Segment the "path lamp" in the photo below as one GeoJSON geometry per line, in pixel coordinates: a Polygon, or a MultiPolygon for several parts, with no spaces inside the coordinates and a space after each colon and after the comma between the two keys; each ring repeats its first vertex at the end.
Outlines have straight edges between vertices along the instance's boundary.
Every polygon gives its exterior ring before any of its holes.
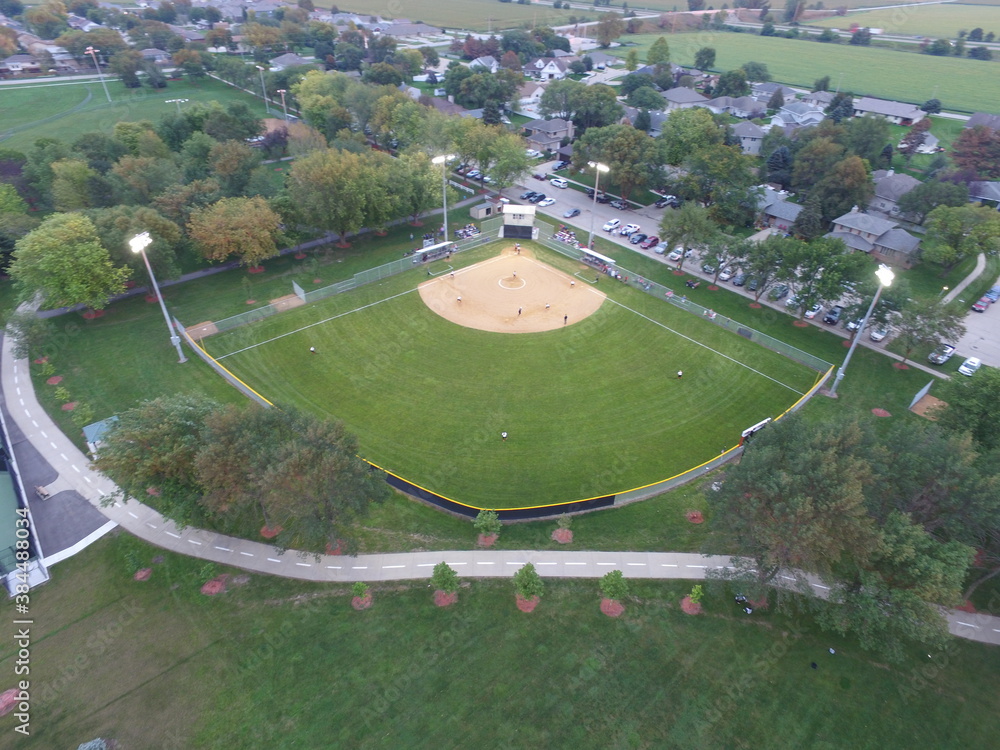
{"type": "Polygon", "coordinates": [[[151,281],[152,287],[160,306],[170,334],[170,340],[178,352],[180,364],[187,361],[180,344],[180,338],[173,327],[146,253],[145,248],[153,241],[148,232],[143,232],[130,239],[129,244],[133,252],[141,254],[144,261],[151,281]]]}
{"type": "Polygon", "coordinates": [[[176,105],[178,115],[181,115],[181,104],[190,101],[187,99],[173,99],[169,100],[165,100],[165,103],[175,103],[176,105]]]}
{"type": "Polygon", "coordinates": [[[442,167],[442,183],[443,215],[444,240],[449,241],[447,206],[447,183],[448,163],[456,157],[451,154],[446,154],[435,157],[430,161],[435,164],[440,164],[442,167]]]}
{"type": "Polygon", "coordinates": [[[592,212],[590,226],[590,233],[588,245],[589,250],[594,248],[594,224],[596,212],[597,199],[599,192],[599,181],[601,173],[610,171],[610,167],[602,163],[596,162],[589,162],[588,165],[595,170],[595,182],[592,212]]]}
{"type": "Polygon", "coordinates": [[[266,92],[264,76],[264,72],[265,68],[259,65],[255,67],[259,70],[260,79],[262,90],[262,94],[265,104],[267,114],[270,114],[269,104],[266,92]]]}
{"type": "Polygon", "coordinates": [[[100,66],[96,55],[100,50],[88,45],[84,53],[91,55],[100,80],[108,101],[110,104],[112,101],[107,86],[100,68],[100,66]]]}
{"type": "Polygon", "coordinates": [[[284,89],[280,89],[276,91],[281,95],[282,108],[284,116],[284,119],[287,123],[288,119],[288,115],[285,96],[288,91],[284,89]]]}
{"type": "Polygon", "coordinates": [[[890,286],[894,278],[894,273],[889,266],[881,264],[876,272],[879,284],[872,301],[858,329],[842,365],[838,369],[833,385],[829,392],[830,397],[835,397],[837,389],[845,374],[846,369],[878,301],[883,289],[890,286]]]}

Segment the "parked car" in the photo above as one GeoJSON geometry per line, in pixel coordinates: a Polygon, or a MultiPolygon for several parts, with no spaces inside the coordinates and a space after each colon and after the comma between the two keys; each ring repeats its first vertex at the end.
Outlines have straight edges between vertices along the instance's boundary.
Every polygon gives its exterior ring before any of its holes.
{"type": "Polygon", "coordinates": [[[792,296],[787,298],[785,304],[787,308],[798,308],[800,305],[797,295],[792,296]]]}
{"type": "Polygon", "coordinates": [[[671,195],[667,195],[660,198],[654,204],[656,208],[663,208],[669,205],[674,204],[677,200],[676,196],[671,195]]]}
{"type": "Polygon", "coordinates": [[[607,204],[613,201],[611,197],[605,193],[600,193],[596,198],[597,202],[603,204],[607,204]]]}
{"type": "Polygon", "coordinates": [[[624,201],[620,200],[615,200],[610,203],[611,207],[620,210],[628,210],[630,207],[628,203],[624,201]]]}
{"type": "Polygon", "coordinates": [[[975,374],[981,366],[981,360],[974,357],[969,357],[958,367],[958,372],[967,376],[971,376],[975,374]]]}
{"type": "Polygon", "coordinates": [[[863,321],[863,318],[858,318],[847,322],[845,325],[846,330],[853,332],[859,329],[863,321]]]}
{"type": "Polygon", "coordinates": [[[631,244],[638,245],[643,242],[647,239],[648,235],[638,232],[636,232],[629,236],[629,240],[631,244]]]}
{"type": "Polygon", "coordinates": [[[809,319],[813,319],[821,312],[823,308],[820,304],[813,304],[805,313],[805,318],[809,319]]]}
{"type": "Polygon", "coordinates": [[[992,304],[992,300],[988,297],[984,295],[972,305],[972,310],[978,312],[985,312],[988,307],[992,304]]]}
{"type": "Polygon", "coordinates": [[[747,290],[751,292],[755,292],[758,290],[760,282],[758,278],[754,276],[750,276],[747,280],[746,285],[747,290]]]}
{"type": "Polygon", "coordinates": [[[611,219],[603,225],[603,231],[612,232],[620,226],[621,222],[619,219],[611,219]]]}
{"type": "Polygon", "coordinates": [[[994,286],[983,295],[988,298],[993,302],[997,302],[1000,298],[1000,286],[994,286]]]}
{"type": "Polygon", "coordinates": [[[550,185],[557,188],[564,189],[568,188],[568,183],[564,178],[554,177],[549,180],[550,185]]]}
{"type": "Polygon", "coordinates": [[[537,203],[538,206],[543,207],[547,207],[555,204],[556,200],[553,198],[545,197],[537,203]]]}
{"type": "Polygon", "coordinates": [[[871,340],[875,342],[879,342],[885,339],[888,334],[888,329],[883,326],[876,326],[870,331],[869,336],[871,340]]]}
{"type": "Polygon", "coordinates": [[[666,243],[658,243],[654,249],[654,252],[659,255],[663,255],[666,253],[667,247],[666,243]]]}
{"type": "Polygon", "coordinates": [[[526,155],[530,158],[537,158],[542,156],[542,153],[536,150],[532,149],[526,149],[526,155]]]}
{"type": "Polygon", "coordinates": [[[787,285],[779,284],[771,290],[768,296],[773,301],[777,301],[783,299],[789,292],[787,285]]]}
{"type": "Polygon", "coordinates": [[[468,172],[465,176],[469,179],[477,179],[481,176],[481,172],[477,169],[473,169],[468,172]]]}
{"type": "Polygon", "coordinates": [[[654,235],[648,237],[639,244],[642,249],[651,249],[659,243],[659,237],[654,235]]]}
{"type": "Polygon", "coordinates": [[[547,181],[547,177],[543,174],[539,173],[535,173],[532,178],[542,181],[547,181]]]}
{"type": "Polygon", "coordinates": [[[640,227],[638,224],[631,223],[626,225],[619,231],[619,235],[628,237],[634,233],[639,231],[640,227]]]}
{"type": "Polygon", "coordinates": [[[719,275],[719,281],[729,281],[735,274],[735,269],[732,267],[726,267],[719,275]]]}
{"type": "Polygon", "coordinates": [[[530,199],[530,203],[537,204],[546,199],[548,197],[543,193],[536,193],[535,196],[530,199]]]}
{"type": "Polygon", "coordinates": [[[741,272],[734,276],[731,283],[735,286],[741,287],[745,285],[748,277],[746,273],[741,272]]]}
{"type": "Polygon", "coordinates": [[[942,343],[928,356],[928,361],[933,364],[940,365],[945,363],[952,357],[956,350],[955,346],[950,344],[942,343]]]}
{"type": "Polygon", "coordinates": [[[562,160],[556,162],[553,166],[553,171],[558,171],[563,169],[569,166],[570,162],[562,160]]]}
{"type": "Polygon", "coordinates": [[[531,191],[529,190],[520,195],[519,198],[521,200],[529,200],[534,197],[538,193],[535,191],[531,191]]]}
{"type": "Polygon", "coordinates": [[[823,323],[836,326],[839,322],[844,310],[843,305],[834,305],[823,318],[823,323]]]}
{"type": "Polygon", "coordinates": [[[564,218],[573,218],[581,214],[581,209],[573,207],[567,210],[563,215],[564,218]]]}
{"type": "Polygon", "coordinates": [[[714,275],[717,269],[717,265],[712,261],[708,261],[703,263],[701,267],[702,272],[708,275],[714,275]]]}

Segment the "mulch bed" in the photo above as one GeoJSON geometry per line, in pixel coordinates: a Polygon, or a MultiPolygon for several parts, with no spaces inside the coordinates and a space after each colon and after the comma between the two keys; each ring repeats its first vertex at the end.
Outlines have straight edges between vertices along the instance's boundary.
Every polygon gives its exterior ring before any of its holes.
{"type": "Polygon", "coordinates": [[[63,376],[56,375],[51,377],[46,380],[47,384],[52,385],[58,385],[63,380],[63,376]]]}
{"type": "Polygon", "coordinates": [[[441,590],[436,590],[434,594],[434,604],[438,607],[447,607],[453,605],[458,600],[458,592],[450,593],[450,594],[441,590]]]}
{"type": "Polygon", "coordinates": [[[13,711],[19,702],[19,692],[18,688],[12,688],[0,694],[0,716],[3,716],[13,711]]]}
{"type": "Polygon", "coordinates": [[[804,328],[809,326],[809,322],[802,320],[796,320],[794,321],[793,322],[793,326],[804,328]]]}
{"type": "Polygon", "coordinates": [[[249,299],[251,300],[247,300],[246,303],[248,305],[252,305],[257,303],[257,301],[253,299],[249,299]]]}
{"type": "Polygon", "coordinates": [[[688,521],[694,524],[700,524],[704,522],[704,518],[702,512],[697,510],[690,510],[686,512],[686,517],[688,521]]]}
{"type": "Polygon", "coordinates": [[[203,585],[200,590],[202,594],[209,596],[217,595],[226,592],[226,582],[229,577],[229,574],[222,574],[210,580],[203,585]]]}
{"type": "Polygon", "coordinates": [[[82,317],[87,320],[90,320],[102,317],[106,314],[104,310],[90,310],[83,313],[82,317]]]}
{"type": "Polygon", "coordinates": [[[528,613],[532,612],[536,608],[541,598],[537,595],[529,599],[527,599],[516,593],[516,603],[517,607],[521,612],[528,613]]]}
{"type": "Polygon", "coordinates": [[[605,598],[601,600],[600,608],[601,612],[607,616],[614,618],[620,617],[625,612],[625,607],[619,601],[605,598]]]}
{"type": "Polygon", "coordinates": [[[248,273],[253,274],[259,274],[265,272],[265,267],[261,266],[256,266],[254,267],[249,267],[247,270],[248,273]]]}
{"type": "Polygon", "coordinates": [[[152,568],[144,568],[139,570],[135,573],[133,577],[135,581],[145,581],[149,579],[152,573],[152,568]]]}
{"type": "Polygon", "coordinates": [[[551,535],[551,539],[561,544],[570,544],[573,540],[573,531],[570,529],[556,528],[551,535]]]}
{"type": "Polygon", "coordinates": [[[762,305],[759,303],[755,302],[751,302],[749,305],[750,308],[755,309],[761,309],[762,305]]]}
{"type": "Polygon", "coordinates": [[[351,604],[354,609],[358,611],[366,610],[372,606],[373,602],[373,595],[370,593],[362,597],[353,596],[351,604]]]}
{"type": "Polygon", "coordinates": [[[973,604],[969,601],[966,601],[965,603],[957,607],[958,610],[972,614],[976,613],[977,611],[973,604]]]}
{"type": "Polygon", "coordinates": [[[706,288],[710,291],[718,291],[719,287],[715,285],[710,285],[706,288]]]}
{"type": "Polygon", "coordinates": [[[48,362],[49,361],[47,356],[33,360],[34,364],[44,364],[48,362]]]}
{"type": "Polygon", "coordinates": [[[479,534],[477,540],[478,547],[487,548],[492,547],[498,539],[498,534],[479,534]]]}
{"type": "Polygon", "coordinates": [[[318,278],[314,278],[313,282],[314,284],[318,284],[322,283],[322,279],[318,278]]]}
{"type": "Polygon", "coordinates": [[[900,370],[907,370],[911,368],[907,365],[899,362],[895,362],[894,364],[893,362],[893,367],[900,370]]]}
{"type": "Polygon", "coordinates": [[[878,417],[891,417],[891,413],[884,409],[880,408],[875,408],[871,410],[871,413],[878,417]]]}
{"type": "Polygon", "coordinates": [[[307,254],[303,252],[299,252],[293,255],[293,257],[297,260],[302,260],[306,258],[307,254]]]}
{"type": "Polygon", "coordinates": [[[149,486],[151,487],[147,487],[146,491],[149,496],[158,497],[162,494],[159,488],[154,486],[149,486]]]}
{"type": "Polygon", "coordinates": [[[261,536],[267,539],[271,539],[277,536],[282,530],[281,526],[274,527],[270,527],[265,525],[260,531],[261,536]]]}
{"type": "Polygon", "coordinates": [[[846,348],[849,348],[852,344],[852,340],[849,339],[847,340],[842,341],[842,346],[846,348]]]}
{"type": "Polygon", "coordinates": [[[686,274],[682,271],[678,270],[674,270],[672,273],[676,276],[682,276],[686,274]]]}
{"type": "Polygon", "coordinates": [[[691,601],[690,596],[685,596],[681,602],[681,609],[686,614],[693,615],[702,614],[702,604],[691,601]]]}
{"type": "Polygon", "coordinates": [[[64,411],[74,411],[79,402],[67,402],[60,407],[64,411]]]}

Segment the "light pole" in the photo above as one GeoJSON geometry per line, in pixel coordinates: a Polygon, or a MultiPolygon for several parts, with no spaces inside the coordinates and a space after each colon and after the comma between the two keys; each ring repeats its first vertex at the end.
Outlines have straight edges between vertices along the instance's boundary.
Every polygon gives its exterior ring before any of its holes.
{"type": "Polygon", "coordinates": [[[949,287],[947,286],[943,286],[942,288],[941,297],[944,297],[947,293],[949,291],[949,287]]]}
{"type": "Polygon", "coordinates": [[[599,181],[601,173],[610,171],[610,167],[602,163],[596,162],[589,162],[588,165],[595,170],[595,185],[594,190],[592,212],[590,224],[590,233],[588,245],[589,250],[594,248],[594,224],[596,212],[597,199],[599,192],[599,181]]]}
{"type": "Polygon", "coordinates": [[[112,101],[102,73],[96,54],[101,51],[91,46],[88,46],[84,52],[91,55],[100,80],[108,101],[110,104],[112,101]]]}
{"type": "Polygon", "coordinates": [[[179,116],[181,113],[181,104],[190,101],[187,99],[172,99],[170,100],[165,100],[165,103],[176,103],[177,113],[179,116]]]}
{"type": "Polygon", "coordinates": [[[285,96],[288,91],[284,89],[280,89],[276,91],[281,95],[282,108],[284,116],[284,119],[287,123],[288,119],[288,115],[285,96]]]}
{"type": "Polygon", "coordinates": [[[179,356],[179,363],[185,363],[187,360],[181,347],[180,340],[172,324],[147,256],[144,249],[153,241],[148,232],[144,232],[135,236],[128,241],[133,252],[141,254],[145,263],[153,288],[161,309],[170,334],[170,340],[176,349],[179,356]]]}
{"type": "Polygon", "coordinates": [[[442,165],[442,183],[443,215],[444,240],[448,242],[449,236],[448,230],[447,205],[447,181],[448,163],[456,156],[449,154],[445,154],[433,158],[432,163],[442,165]]]}
{"type": "Polygon", "coordinates": [[[254,66],[259,70],[260,79],[262,90],[262,94],[265,104],[267,114],[270,114],[269,104],[266,92],[264,76],[264,71],[265,69],[261,66],[254,66]]]}
{"type": "Polygon", "coordinates": [[[894,273],[889,266],[881,264],[876,272],[879,284],[875,294],[866,314],[862,320],[842,365],[838,369],[833,385],[828,394],[835,398],[837,389],[845,374],[846,369],[878,301],[883,289],[890,286],[894,278],[894,273]]]}

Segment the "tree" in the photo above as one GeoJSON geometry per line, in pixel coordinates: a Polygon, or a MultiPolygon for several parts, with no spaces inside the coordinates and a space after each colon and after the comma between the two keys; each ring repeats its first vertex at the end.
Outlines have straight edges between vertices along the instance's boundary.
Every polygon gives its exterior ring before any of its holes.
{"type": "Polygon", "coordinates": [[[627,200],[629,195],[636,189],[644,187],[657,174],[662,163],[659,146],[642,131],[627,125],[611,125],[606,127],[588,129],[578,141],[574,149],[575,161],[581,166],[588,161],[599,161],[610,167],[610,181],[620,187],[622,197],[627,200]]]}
{"type": "Polygon", "coordinates": [[[1000,133],[981,125],[970,128],[964,129],[952,145],[952,160],[962,169],[972,171],[981,179],[991,180],[1000,179],[1000,133]]]}
{"type": "Polygon", "coordinates": [[[398,86],[403,82],[403,77],[397,68],[390,64],[382,62],[378,62],[367,68],[362,76],[362,80],[367,83],[377,85],[383,85],[398,86]]]}
{"type": "Polygon", "coordinates": [[[760,36],[775,36],[777,32],[774,23],[770,21],[767,21],[762,24],[760,32],[760,36]]]}
{"type": "Polygon", "coordinates": [[[830,172],[813,187],[809,195],[817,195],[823,208],[824,218],[831,221],[835,218],[848,212],[855,206],[866,206],[874,195],[874,187],[867,162],[854,154],[834,164],[830,172]]]}
{"type": "Polygon", "coordinates": [[[366,198],[359,182],[363,167],[364,156],[343,151],[321,150],[312,152],[294,162],[288,176],[288,192],[305,222],[310,226],[339,234],[341,247],[347,245],[347,234],[354,232],[366,225],[366,198]]]}
{"type": "Polygon", "coordinates": [[[153,242],[146,249],[146,255],[158,279],[175,279],[181,274],[177,254],[186,249],[187,244],[180,227],[173,221],[165,217],[153,208],[118,205],[112,207],[90,210],[86,214],[92,221],[101,243],[107,250],[114,265],[127,267],[140,278],[146,273],[142,257],[131,251],[128,241],[137,234],[148,232],[153,242]]]}
{"type": "Polygon", "coordinates": [[[654,89],[647,87],[642,87],[634,92],[627,100],[630,106],[646,110],[658,111],[664,109],[664,100],[660,94],[654,89]]]}
{"type": "Polygon", "coordinates": [[[672,166],[678,166],[692,154],[709,147],[722,144],[724,139],[724,131],[715,121],[709,111],[703,108],[690,108],[671,111],[661,126],[661,134],[658,138],[662,148],[665,162],[672,166]]]}
{"type": "Polygon", "coordinates": [[[920,108],[929,114],[941,113],[941,103],[939,99],[933,98],[926,101],[920,108]]]}
{"type": "Polygon", "coordinates": [[[830,83],[830,76],[825,76],[815,81],[812,88],[812,92],[828,91],[830,83]]]}
{"type": "Polygon", "coordinates": [[[631,72],[635,71],[638,67],[639,62],[638,53],[636,49],[631,49],[626,52],[625,65],[627,71],[631,72]]]}
{"type": "Polygon", "coordinates": [[[715,49],[710,47],[703,47],[696,52],[694,60],[694,67],[699,70],[703,71],[711,69],[715,66],[716,53],[715,49]]]}
{"type": "Polygon", "coordinates": [[[904,363],[915,349],[923,347],[930,348],[942,341],[956,341],[964,335],[965,327],[961,321],[963,317],[932,301],[918,301],[910,303],[903,309],[896,323],[896,340],[903,349],[904,363]]]}
{"type": "Polygon", "coordinates": [[[92,309],[102,309],[114,295],[122,293],[130,273],[128,269],[114,267],[106,249],[101,246],[97,233],[91,220],[78,214],[57,214],[48,218],[36,229],[18,241],[9,270],[22,299],[30,299],[38,292],[42,293],[46,308],[53,308],[83,305],[92,309]]]}
{"type": "Polygon", "coordinates": [[[983,368],[974,378],[952,378],[941,385],[937,395],[947,404],[936,412],[935,416],[942,427],[957,434],[968,433],[979,447],[984,451],[993,451],[1000,447],[1000,423],[996,418],[996,404],[1000,402],[1000,369],[992,368],[983,368]]]}
{"type": "Polygon", "coordinates": [[[900,197],[898,201],[900,212],[914,218],[917,222],[922,224],[928,214],[939,206],[961,207],[968,203],[968,188],[963,184],[956,184],[934,180],[930,180],[917,186],[900,197]]]}
{"type": "Polygon", "coordinates": [[[872,34],[869,28],[859,28],[853,32],[849,41],[850,45],[866,46],[870,46],[872,39],[872,34]]]}
{"type": "MultiPolygon", "coordinates": [[[[984,46],[977,46],[969,49],[967,55],[971,59],[986,61],[992,60],[993,54],[991,50],[984,46]]],[[[958,48],[956,45],[956,52],[958,48]]]]}
{"type": "Polygon", "coordinates": [[[502,528],[502,524],[497,513],[495,511],[483,509],[479,511],[474,521],[474,527],[481,536],[492,537],[498,536],[502,528]]]}
{"type": "Polygon", "coordinates": [[[835,164],[842,160],[844,155],[844,146],[827,137],[817,137],[808,142],[796,152],[792,172],[792,185],[797,192],[803,192],[808,190],[831,172],[835,164]]]}
{"type": "Polygon", "coordinates": [[[54,162],[51,166],[54,176],[52,187],[52,197],[55,208],[61,211],[72,211],[93,206],[94,196],[90,188],[93,178],[97,176],[97,172],[88,166],[85,162],[75,159],[64,159],[54,162]]]}
{"type": "Polygon", "coordinates": [[[854,112],[853,99],[853,95],[848,92],[838,92],[834,96],[830,103],[825,110],[826,113],[833,122],[839,124],[844,120],[852,117],[854,112]]]}
{"type": "Polygon", "coordinates": [[[613,124],[621,118],[622,108],[617,99],[617,93],[612,87],[602,84],[593,84],[574,91],[573,104],[575,110],[573,121],[579,132],[591,127],[601,127],[613,124]]]}
{"type": "Polygon", "coordinates": [[[488,173],[498,194],[504,189],[518,183],[529,173],[532,167],[532,161],[527,156],[521,136],[510,132],[503,128],[490,129],[495,133],[490,149],[493,164],[488,168],[488,173]]]}
{"type": "Polygon", "coordinates": [[[625,32],[625,25],[620,15],[616,13],[604,13],[599,16],[598,21],[594,28],[594,35],[602,49],[610,46],[611,42],[619,38],[625,32]]]}
{"type": "Polygon", "coordinates": [[[652,76],[644,73],[631,73],[622,79],[618,88],[620,95],[629,97],[634,93],[642,88],[649,88],[655,92],[656,90],[656,85],[652,76]]]}
{"type": "Polygon", "coordinates": [[[111,57],[108,68],[112,74],[119,76],[125,88],[139,88],[142,84],[138,77],[138,72],[143,69],[144,62],[140,53],[136,50],[122,50],[111,57]]]}
{"type": "Polygon", "coordinates": [[[242,195],[249,181],[252,171],[261,164],[261,157],[259,151],[240,141],[226,141],[212,146],[208,156],[208,163],[212,174],[216,176],[223,191],[227,195],[231,196],[242,195]]]}
{"type": "Polygon", "coordinates": [[[937,56],[949,56],[952,52],[952,45],[950,41],[946,39],[938,39],[926,47],[925,53],[937,56]]]}
{"type": "Polygon", "coordinates": [[[648,51],[646,57],[646,64],[660,68],[668,66],[670,61],[670,52],[669,45],[665,37],[660,36],[653,42],[648,51]]]}
{"type": "Polygon", "coordinates": [[[628,597],[629,593],[629,588],[628,583],[623,574],[620,570],[612,570],[605,574],[600,580],[599,584],[601,592],[605,598],[620,602],[628,597]]]}
{"type": "MultiPolygon", "coordinates": [[[[660,222],[659,233],[662,242],[669,247],[698,248],[709,246],[718,235],[718,227],[711,219],[707,209],[693,201],[687,201],[678,210],[666,212],[660,222]]],[[[685,259],[683,252],[677,264],[678,270],[682,269],[685,259]]]]}
{"type": "Polygon", "coordinates": [[[450,594],[457,592],[459,585],[459,579],[456,571],[443,561],[435,566],[430,580],[432,588],[450,594]]]}
{"type": "Polygon", "coordinates": [[[771,80],[771,76],[769,72],[766,64],[752,61],[746,63],[741,67],[748,81],[761,82],[766,82],[771,80]]]}
{"type": "Polygon", "coordinates": [[[23,12],[22,17],[25,23],[33,33],[42,39],[54,39],[67,29],[67,15],[65,5],[58,0],[46,0],[41,5],[29,8],[23,12]]]}
{"type": "Polygon", "coordinates": [[[517,595],[523,599],[530,600],[536,597],[541,597],[544,591],[544,584],[533,564],[529,562],[517,570],[513,577],[513,582],[517,595]]]}
{"type": "Polygon", "coordinates": [[[786,278],[789,274],[783,267],[785,256],[790,254],[789,248],[794,246],[794,239],[773,235],[747,249],[748,253],[743,269],[757,282],[757,288],[754,294],[755,301],[759,301],[762,296],[776,283],[779,278],[786,278]]]}
{"type": "Polygon", "coordinates": [[[760,191],[754,187],[757,182],[755,157],[743,154],[738,146],[716,144],[694,152],[683,162],[688,174],[680,181],[686,194],[709,206],[711,217],[721,224],[741,226],[749,223],[757,209],[757,198],[760,191]]]}
{"type": "Polygon", "coordinates": [[[927,232],[924,242],[923,256],[925,260],[940,264],[948,271],[968,256],[988,252],[996,252],[1000,244],[1000,214],[990,207],[965,205],[954,207],[941,205],[929,212],[926,220],[927,232]]]}
{"type": "Polygon", "coordinates": [[[578,95],[585,84],[569,79],[564,79],[551,82],[545,89],[539,101],[539,113],[544,117],[557,117],[562,119],[571,120],[575,114],[578,95]]]}
{"type": "Polygon", "coordinates": [[[784,106],[785,102],[784,96],[780,88],[774,91],[767,104],[767,108],[771,110],[779,110],[784,106]]]}
{"type": "Polygon", "coordinates": [[[826,233],[828,225],[823,216],[821,198],[817,195],[810,195],[806,200],[802,209],[793,223],[791,230],[794,235],[808,241],[812,240],[826,233]]]}
{"type": "Polygon", "coordinates": [[[852,118],[845,123],[846,130],[844,140],[848,152],[857,155],[871,164],[876,164],[881,151],[890,139],[889,123],[883,118],[875,115],[864,115],[866,116],[852,118]]]}
{"type": "Polygon", "coordinates": [[[799,318],[813,305],[835,301],[843,296],[845,284],[857,281],[871,264],[870,259],[863,254],[850,251],[840,239],[819,237],[807,242],[793,240],[784,244],[781,279],[789,285],[798,303],[799,318]]]}
{"type": "Polygon", "coordinates": [[[205,208],[194,211],[188,224],[189,235],[207,259],[220,262],[235,254],[244,266],[257,266],[264,260],[278,254],[281,235],[281,219],[260,196],[251,198],[224,198],[205,208]]]}
{"type": "Polygon", "coordinates": [[[767,179],[771,182],[778,183],[782,188],[786,188],[790,185],[792,175],[793,159],[790,148],[783,143],[774,149],[766,159],[767,179]]]}
{"type": "Polygon", "coordinates": [[[742,70],[738,69],[724,73],[720,76],[717,84],[713,91],[713,96],[717,97],[726,96],[735,97],[748,96],[751,91],[746,75],[742,70]]]}

